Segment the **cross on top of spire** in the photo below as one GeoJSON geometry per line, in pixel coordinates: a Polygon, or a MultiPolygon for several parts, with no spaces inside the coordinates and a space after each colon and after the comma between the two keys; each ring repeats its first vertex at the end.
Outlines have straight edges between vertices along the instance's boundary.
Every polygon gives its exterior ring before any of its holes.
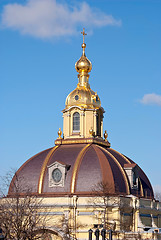
{"type": "Polygon", "coordinates": [[[84,44],[85,36],[86,35],[87,35],[85,32],[85,28],[83,28],[83,32],[80,33],[83,35],[83,42],[84,44]]]}

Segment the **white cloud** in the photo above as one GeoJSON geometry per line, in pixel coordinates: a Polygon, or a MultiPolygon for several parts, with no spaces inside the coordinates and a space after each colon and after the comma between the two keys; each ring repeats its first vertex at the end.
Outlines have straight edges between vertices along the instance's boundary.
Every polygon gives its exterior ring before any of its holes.
{"type": "Polygon", "coordinates": [[[145,94],[141,100],[139,101],[142,103],[146,105],[157,105],[161,106],[161,95],[158,95],[154,93],[150,93],[152,94],[145,94]]]}
{"type": "Polygon", "coordinates": [[[55,0],[28,0],[25,5],[17,4],[10,4],[6,5],[3,9],[1,23],[4,28],[9,28],[20,31],[21,34],[26,34],[37,37],[42,38],[50,38],[66,36],[70,36],[76,34],[79,28],[86,27],[90,29],[90,30],[96,27],[100,27],[110,25],[117,26],[121,26],[121,20],[116,20],[112,15],[108,15],[104,13],[98,9],[93,9],[85,2],[80,3],[74,6],[70,6],[66,4],[59,3],[55,0]]]}

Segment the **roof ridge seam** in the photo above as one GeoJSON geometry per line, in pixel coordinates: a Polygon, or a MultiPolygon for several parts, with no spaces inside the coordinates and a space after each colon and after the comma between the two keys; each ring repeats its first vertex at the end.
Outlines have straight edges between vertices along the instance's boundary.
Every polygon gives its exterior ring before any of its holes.
{"type": "Polygon", "coordinates": [[[111,155],[113,154],[108,151],[106,150],[108,149],[102,148],[100,145],[99,148],[100,148],[107,152],[112,158],[116,163],[120,169],[125,180],[126,184],[127,194],[130,194],[130,189],[127,177],[124,171],[124,170],[121,165],[118,161],[113,155],[111,155]]]}
{"type": "Polygon", "coordinates": [[[80,166],[80,162],[87,151],[87,149],[93,144],[87,144],[80,152],[77,157],[76,161],[75,161],[72,174],[71,183],[70,190],[71,188],[71,193],[74,193],[75,192],[75,188],[77,175],[78,170],[80,166]]]}
{"type": "Polygon", "coordinates": [[[53,147],[47,155],[44,160],[42,165],[39,178],[38,185],[38,193],[40,194],[42,193],[43,183],[44,176],[46,167],[48,162],[49,162],[49,160],[53,153],[57,150],[60,145],[53,147]]]}
{"type": "MultiPolygon", "coordinates": [[[[103,168],[102,168],[100,158],[98,154],[97,153],[96,148],[95,150],[96,146],[97,145],[91,147],[95,148],[94,149],[96,153],[99,160],[100,165],[102,169],[102,172],[103,172],[103,168]]],[[[108,159],[106,157],[103,151],[100,150],[102,149],[99,149],[103,154],[105,156],[106,160],[108,159]]],[[[112,175],[113,184],[114,186],[114,177],[112,175]]],[[[103,174],[102,175],[102,180],[103,178],[103,174]]],[[[98,146],[99,146],[99,145],[98,144],[98,146]]],[[[108,162],[109,161],[107,161],[107,162],[108,162]]],[[[110,165],[110,164],[109,163],[109,165],[110,165]]],[[[111,166],[110,167],[111,169],[111,166]]],[[[112,169],[111,170],[112,172],[112,169]]]]}

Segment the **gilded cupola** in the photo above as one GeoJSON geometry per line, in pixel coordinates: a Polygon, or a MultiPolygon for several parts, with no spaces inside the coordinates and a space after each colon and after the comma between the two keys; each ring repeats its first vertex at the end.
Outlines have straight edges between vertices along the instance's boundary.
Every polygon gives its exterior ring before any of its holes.
{"type": "Polygon", "coordinates": [[[104,111],[101,106],[101,102],[97,92],[92,91],[89,84],[89,73],[92,69],[92,65],[90,61],[86,56],[85,51],[86,45],[84,41],[85,33],[84,28],[82,34],[83,36],[82,51],[82,55],[75,65],[76,70],[78,73],[78,83],[76,88],[67,96],[65,104],[65,109],[63,110],[64,124],[63,128],[64,138],[80,138],[99,137],[103,138],[103,115],[104,111]]]}
{"type": "Polygon", "coordinates": [[[92,65],[89,59],[86,57],[85,52],[86,45],[84,41],[84,37],[86,34],[84,30],[84,28],[82,34],[83,34],[83,38],[82,51],[83,49],[82,55],[78,61],[76,62],[75,67],[76,71],[79,73],[78,76],[78,83],[76,89],[74,90],[67,96],[65,106],[66,104],[66,109],[74,105],[80,106],[80,107],[92,109],[95,108],[97,109],[101,107],[101,102],[99,97],[97,94],[97,92],[92,91],[89,84],[89,74],[88,74],[91,70],[92,69],[92,65]]]}

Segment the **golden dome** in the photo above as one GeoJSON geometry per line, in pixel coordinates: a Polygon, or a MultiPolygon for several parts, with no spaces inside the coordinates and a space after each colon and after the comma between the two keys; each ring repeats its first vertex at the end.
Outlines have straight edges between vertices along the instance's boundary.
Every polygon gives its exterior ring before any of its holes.
{"type": "Polygon", "coordinates": [[[77,106],[90,109],[98,109],[101,107],[101,103],[100,99],[97,94],[97,92],[92,91],[88,82],[89,76],[89,74],[88,74],[91,70],[92,69],[92,65],[91,63],[86,56],[85,53],[86,44],[84,42],[84,37],[86,34],[84,28],[82,33],[83,35],[83,42],[82,47],[83,51],[82,55],[75,65],[76,70],[79,74],[78,75],[78,81],[77,88],[74,90],[67,96],[65,106],[66,104],[66,109],[73,106],[77,106]]]}
{"type": "Polygon", "coordinates": [[[82,55],[78,61],[76,62],[75,67],[76,71],[80,73],[83,71],[87,73],[91,71],[92,67],[92,65],[90,61],[88,59],[85,54],[85,49],[86,45],[84,42],[82,45],[83,51],[82,55]]]}
{"type": "Polygon", "coordinates": [[[88,88],[82,87],[78,87],[74,90],[67,96],[65,106],[66,104],[66,109],[67,109],[72,106],[77,106],[85,108],[94,109],[92,108],[96,109],[101,107],[101,103],[100,99],[97,94],[97,93],[88,88]]]}
{"type": "Polygon", "coordinates": [[[84,42],[84,36],[88,34],[85,33],[84,27],[83,29],[83,33],[82,31],[83,37],[83,42],[82,47],[83,51],[82,55],[78,61],[76,62],[75,67],[76,71],[80,73],[83,72],[87,73],[91,71],[92,67],[92,64],[91,63],[86,56],[85,53],[86,44],[84,42]]]}

